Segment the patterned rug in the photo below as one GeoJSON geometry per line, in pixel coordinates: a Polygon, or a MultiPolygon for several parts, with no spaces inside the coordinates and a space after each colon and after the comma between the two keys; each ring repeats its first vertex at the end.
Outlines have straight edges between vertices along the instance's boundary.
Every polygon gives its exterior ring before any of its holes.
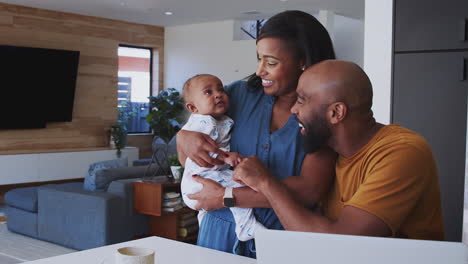
{"type": "Polygon", "coordinates": [[[39,240],[11,232],[7,228],[6,222],[0,222],[0,264],[13,264],[45,258],[76,252],[76,250],[67,248],[51,243],[39,240]]]}

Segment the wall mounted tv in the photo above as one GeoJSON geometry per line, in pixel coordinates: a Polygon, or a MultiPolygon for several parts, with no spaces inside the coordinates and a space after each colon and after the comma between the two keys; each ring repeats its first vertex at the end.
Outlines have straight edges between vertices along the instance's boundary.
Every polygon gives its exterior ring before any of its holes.
{"type": "Polygon", "coordinates": [[[10,46],[0,45],[0,90],[2,99],[0,105],[0,129],[11,129],[44,128],[47,122],[67,122],[72,120],[75,90],[79,59],[79,51],[60,50],[10,46]]]}

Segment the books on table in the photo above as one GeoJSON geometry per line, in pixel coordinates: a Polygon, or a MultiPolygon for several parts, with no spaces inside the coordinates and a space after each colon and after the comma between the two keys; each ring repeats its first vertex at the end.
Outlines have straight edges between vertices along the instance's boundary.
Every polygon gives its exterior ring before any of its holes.
{"type": "Polygon", "coordinates": [[[197,215],[197,211],[186,211],[178,216],[178,221],[177,225],[178,227],[177,232],[179,237],[184,238],[191,238],[196,239],[199,227],[197,215]]]}
{"type": "Polygon", "coordinates": [[[167,192],[163,194],[163,198],[166,199],[171,199],[181,197],[180,194],[181,193],[173,192],[167,192]]]}
{"type": "Polygon", "coordinates": [[[164,200],[162,204],[164,208],[165,207],[172,207],[177,205],[182,204],[182,200],[179,198],[178,198],[174,200],[164,200]]]}
{"type": "Polygon", "coordinates": [[[172,192],[167,192],[163,194],[163,200],[162,204],[163,208],[163,211],[168,212],[174,212],[183,208],[184,206],[180,193],[172,192]]]}
{"type": "Polygon", "coordinates": [[[187,237],[191,235],[193,235],[198,232],[199,226],[198,228],[198,224],[194,224],[196,225],[192,225],[184,227],[179,227],[178,230],[178,236],[183,237],[187,237]]]}
{"type": "Polygon", "coordinates": [[[163,207],[163,211],[168,212],[174,212],[183,208],[184,206],[182,204],[178,204],[170,207],[163,207]]]}
{"type": "Polygon", "coordinates": [[[188,211],[184,213],[179,215],[179,220],[184,220],[190,218],[197,218],[197,211],[195,211],[191,210],[193,211],[188,211]]]}
{"type": "MultiPolygon", "coordinates": [[[[199,227],[197,215],[197,211],[192,211],[187,209],[177,213],[177,233],[178,237],[187,240],[194,240],[196,239],[199,227]]],[[[180,193],[174,192],[166,192],[163,195],[162,207],[163,206],[162,210],[166,212],[175,212],[185,207],[180,193]]]]}
{"type": "Polygon", "coordinates": [[[190,226],[195,224],[198,225],[198,221],[197,217],[189,217],[191,218],[183,219],[179,219],[179,226],[181,227],[185,227],[190,226]]]}

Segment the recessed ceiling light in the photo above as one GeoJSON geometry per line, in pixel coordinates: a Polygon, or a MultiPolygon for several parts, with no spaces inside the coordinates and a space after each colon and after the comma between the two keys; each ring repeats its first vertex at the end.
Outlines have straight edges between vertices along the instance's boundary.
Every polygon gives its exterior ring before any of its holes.
{"type": "Polygon", "coordinates": [[[287,2],[289,0],[279,0],[282,2],[287,2]]]}
{"type": "Polygon", "coordinates": [[[120,6],[126,7],[128,4],[125,2],[120,2],[120,6]]]}
{"type": "Polygon", "coordinates": [[[164,12],[165,15],[169,15],[167,16],[173,15],[173,12],[169,11],[164,12]]]}

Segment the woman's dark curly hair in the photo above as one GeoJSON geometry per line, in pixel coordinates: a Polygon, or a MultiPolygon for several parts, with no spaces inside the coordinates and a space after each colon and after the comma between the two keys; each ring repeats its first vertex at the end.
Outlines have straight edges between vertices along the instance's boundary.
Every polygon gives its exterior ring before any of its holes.
{"type": "MultiPolygon", "coordinates": [[[[307,13],[300,11],[284,11],[273,16],[264,24],[260,31],[257,41],[267,37],[278,38],[284,40],[288,46],[290,50],[294,52],[297,59],[304,60],[306,68],[324,60],[335,59],[335,53],[331,39],[327,31],[321,23],[313,16],[307,13]]],[[[262,88],[261,79],[255,73],[247,77],[248,84],[252,87],[262,88]]]]}

